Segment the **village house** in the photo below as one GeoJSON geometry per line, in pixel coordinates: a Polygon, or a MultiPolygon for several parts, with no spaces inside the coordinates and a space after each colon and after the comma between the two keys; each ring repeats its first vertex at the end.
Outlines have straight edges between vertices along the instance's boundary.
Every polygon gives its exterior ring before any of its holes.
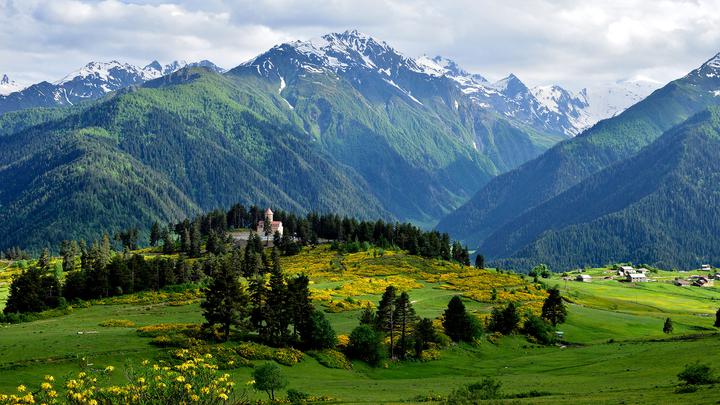
{"type": "Polygon", "coordinates": [[[576,281],[585,282],[590,282],[592,281],[592,277],[590,275],[586,274],[580,274],[576,277],[576,281]]]}
{"type": "Polygon", "coordinates": [[[648,280],[645,274],[641,273],[631,273],[627,274],[626,279],[629,282],[647,282],[648,280]]]}
{"type": "Polygon", "coordinates": [[[674,285],[679,286],[690,286],[691,284],[690,282],[684,279],[676,278],[673,282],[674,285]]]}
{"type": "Polygon", "coordinates": [[[624,266],[619,266],[617,273],[620,276],[627,276],[627,275],[635,272],[635,270],[632,266],[622,265],[624,266]]]}
{"type": "Polygon", "coordinates": [[[710,287],[714,286],[714,280],[710,279],[710,278],[702,276],[698,277],[693,280],[693,286],[702,287],[710,287]]]}
{"type": "Polygon", "coordinates": [[[712,271],[712,267],[708,264],[702,264],[700,270],[703,271],[712,271]]]}
{"type": "Polygon", "coordinates": [[[265,219],[258,221],[257,228],[256,232],[260,235],[272,237],[276,232],[283,236],[283,225],[281,221],[274,221],[273,218],[274,215],[272,210],[268,207],[264,215],[265,219]],[[272,231],[270,235],[265,235],[265,220],[269,221],[271,223],[271,227],[272,231]]]}

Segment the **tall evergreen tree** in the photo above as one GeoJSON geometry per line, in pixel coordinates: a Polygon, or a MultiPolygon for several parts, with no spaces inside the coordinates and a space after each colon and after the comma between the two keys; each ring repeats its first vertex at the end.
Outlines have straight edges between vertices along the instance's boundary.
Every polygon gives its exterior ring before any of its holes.
{"type": "Polygon", "coordinates": [[[436,343],[438,340],[438,335],[434,327],[432,319],[428,318],[423,318],[418,321],[414,332],[415,354],[418,359],[422,354],[422,352],[428,348],[430,343],[436,343]]]}
{"type": "Polygon", "coordinates": [[[75,270],[75,265],[76,259],[79,253],[79,248],[77,242],[73,240],[69,241],[66,240],[62,242],[60,251],[62,258],[62,267],[64,272],[69,272],[75,270]]]}
{"type": "Polygon", "coordinates": [[[200,257],[202,252],[201,251],[202,235],[201,237],[200,226],[199,221],[192,221],[190,233],[189,250],[189,255],[192,257],[200,257]]]}
{"type": "Polygon", "coordinates": [[[157,245],[161,238],[162,237],[161,232],[160,226],[158,222],[154,222],[151,227],[150,234],[150,245],[154,247],[157,246],[157,245]]]}
{"type": "Polygon", "coordinates": [[[274,247],[272,250],[272,269],[270,273],[269,288],[266,305],[269,342],[274,345],[282,345],[287,341],[291,316],[289,309],[288,289],[284,275],[281,268],[279,256],[277,251],[274,247]]]}
{"type": "Polygon", "coordinates": [[[567,315],[567,310],[560,294],[560,289],[556,286],[547,290],[548,296],[545,300],[542,307],[541,317],[547,320],[554,326],[565,322],[567,315]]]}
{"type": "Polygon", "coordinates": [[[291,317],[291,322],[293,326],[293,337],[297,340],[300,334],[310,326],[310,318],[314,311],[310,296],[309,285],[309,279],[306,275],[302,274],[288,280],[288,307],[291,317]]]}
{"type": "Polygon", "coordinates": [[[206,322],[209,326],[220,325],[223,334],[223,338],[226,342],[229,337],[231,325],[242,325],[248,315],[247,311],[249,298],[244,288],[239,279],[240,275],[235,271],[229,259],[222,260],[214,260],[213,279],[205,290],[205,298],[201,305],[206,322]]]}
{"type": "Polygon", "coordinates": [[[716,313],[716,316],[714,324],[715,327],[720,328],[720,309],[718,309],[716,313]]]}
{"type": "Polygon", "coordinates": [[[396,327],[399,334],[399,342],[400,358],[405,360],[408,348],[408,342],[410,339],[411,333],[414,329],[417,319],[414,308],[412,306],[409,296],[407,292],[402,292],[395,301],[394,316],[396,327]]]}
{"type": "Polygon", "coordinates": [[[509,302],[505,308],[500,308],[496,307],[492,309],[489,325],[490,330],[494,332],[498,332],[504,335],[509,335],[515,332],[519,326],[520,318],[515,305],[513,302],[509,302]]]}
{"type": "Polygon", "coordinates": [[[479,269],[484,269],[485,267],[485,260],[484,255],[480,254],[478,254],[475,259],[475,267],[479,269]]]}
{"type": "Polygon", "coordinates": [[[471,342],[483,332],[478,322],[467,312],[464,304],[459,296],[453,296],[449,302],[447,308],[444,313],[443,325],[446,335],[456,342],[464,341],[471,342]]]}
{"type": "Polygon", "coordinates": [[[390,351],[392,359],[394,352],[395,322],[394,317],[396,294],[396,288],[392,285],[387,287],[382,296],[376,312],[375,323],[375,329],[388,335],[390,339],[390,351]]]}

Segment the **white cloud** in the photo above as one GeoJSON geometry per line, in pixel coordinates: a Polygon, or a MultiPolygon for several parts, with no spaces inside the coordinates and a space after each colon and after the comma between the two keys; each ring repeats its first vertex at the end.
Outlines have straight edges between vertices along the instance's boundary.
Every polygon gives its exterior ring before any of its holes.
{"type": "Polygon", "coordinates": [[[280,42],[318,36],[327,32],[356,28],[382,39],[409,55],[438,54],[453,58],[470,70],[496,79],[512,71],[529,84],[558,83],[575,87],[640,75],[668,81],[685,73],[720,51],[720,0],[675,1],[667,0],[614,0],[591,3],[566,0],[447,1],[419,0],[240,0],[236,1],[204,0],[93,1],[85,0],[0,0],[0,69],[23,81],[54,80],[89,61],[115,59],[141,64],[156,59],[163,61],[210,59],[225,67],[230,68],[280,42]]]}

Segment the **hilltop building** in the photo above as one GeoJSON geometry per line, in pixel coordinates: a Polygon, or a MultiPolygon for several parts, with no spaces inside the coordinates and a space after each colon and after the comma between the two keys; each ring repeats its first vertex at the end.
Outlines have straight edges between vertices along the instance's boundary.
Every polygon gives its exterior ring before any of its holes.
{"type": "Polygon", "coordinates": [[[267,208],[264,215],[265,220],[263,220],[258,221],[256,232],[261,236],[265,236],[265,221],[266,220],[271,223],[272,233],[268,236],[271,237],[277,232],[281,235],[283,235],[283,225],[281,221],[274,221],[273,215],[274,217],[273,211],[269,208],[267,208]]]}

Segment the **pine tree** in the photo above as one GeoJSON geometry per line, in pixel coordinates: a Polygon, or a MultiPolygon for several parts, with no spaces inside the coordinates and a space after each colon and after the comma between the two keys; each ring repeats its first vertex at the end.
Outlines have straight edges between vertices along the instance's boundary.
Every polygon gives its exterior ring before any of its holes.
{"type": "Polygon", "coordinates": [[[388,334],[390,339],[390,348],[391,358],[394,356],[394,338],[395,334],[394,311],[394,306],[396,298],[396,289],[393,285],[387,287],[382,296],[376,312],[375,323],[375,330],[388,334]]]}
{"type": "Polygon", "coordinates": [[[445,330],[446,335],[456,342],[463,341],[470,342],[481,334],[482,330],[476,320],[471,315],[467,313],[465,306],[459,296],[454,296],[449,302],[447,308],[444,312],[443,326],[445,330]]]}
{"type": "Polygon", "coordinates": [[[231,325],[242,325],[247,317],[247,311],[249,298],[239,279],[239,274],[233,270],[233,266],[229,260],[219,260],[213,259],[214,263],[213,275],[212,280],[209,285],[205,290],[205,300],[200,304],[208,326],[220,325],[223,335],[223,340],[227,341],[229,337],[231,325]]]}
{"type": "Polygon", "coordinates": [[[479,269],[484,269],[485,267],[485,260],[484,255],[480,254],[478,254],[475,259],[475,267],[479,269]]]}
{"type": "Polygon", "coordinates": [[[376,325],[376,315],[374,310],[370,306],[366,306],[368,307],[365,307],[360,316],[359,321],[360,325],[367,325],[373,327],[376,325]]]}
{"type": "Polygon", "coordinates": [[[272,220],[271,222],[269,216],[266,215],[263,222],[263,232],[265,237],[266,243],[267,247],[269,243],[269,239],[272,234],[272,220]]]}
{"type": "MultiPolygon", "coordinates": [[[[174,243],[172,239],[170,230],[168,228],[164,228],[162,232],[162,240],[163,244],[162,249],[164,254],[170,254],[174,252],[175,248],[174,243]]],[[[182,251],[183,253],[187,253],[183,250],[182,251]]]]}
{"type": "Polygon", "coordinates": [[[313,313],[314,309],[311,301],[309,287],[309,279],[306,275],[302,274],[293,278],[288,281],[288,307],[291,317],[291,322],[293,326],[293,335],[297,341],[300,334],[310,326],[310,318],[313,313]]]}
{"type": "Polygon", "coordinates": [[[716,318],[714,324],[715,327],[720,328],[720,309],[718,309],[716,313],[716,318]]]}
{"type": "Polygon", "coordinates": [[[671,319],[671,318],[668,317],[664,322],[663,331],[666,334],[671,334],[673,331],[673,323],[671,319]]]}
{"type": "Polygon", "coordinates": [[[202,241],[201,238],[200,226],[199,221],[194,221],[191,226],[189,248],[189,255],[192,257],[200,257],[202,252],[201,251],[201,245],[202,241]]]}
{"type": "Polygon", "coordinates": [[[322,311],[312,311],[306,325],[301,332],[302,340],[304,347],[311,349],[318,350],[334,348],[337,343],[337,336],[329,321],[325,317],[322,311]]]}
{"type": "Polygon", "coordinates": [[[161,238],[161,233],[160,226],[158,222],[154,222],[151,227],[150,236],[150,245],[154,247],[157,246],[158,243],[161,238]]]}
{"type": "Polygon", "coordinates": [[[431,318],[422,318],[417,324],[414,332],[415,354],[417,358],[421,357],[423,351],[427,349],[430,343],[436,343],[439,339],[431,318]]]}
{"type": "Polygon", "coordinates": [[[274,247],[272,253],[272,269],[270,273],[269,288],[266,307],[267,313],[268,337],[271,344],[276,345],[282,345],[287,341],[288,333],[288,328],[290,323],[291,315],[288,309],[288,291],[284,276],[280,264],[279,255],[274,247]]]}
{"type": "Polygon", "coordinates": [[[42,252],[40,256],[37,261],[37,266],[44,272],[48,270],[49,270],[50,262],[51,257],[49,249],[45,248],[42,252]]]}
{"type": "Polygon", "coordinates": [[[267,317],[266,306],[268,291],[265,276],[257,271],[249,279],[249,285],[251,305],[250,322],[253,328],[259,335],[262,340],[268,340],[267,317]]]}
{"type": "Polygon", "coordinates": [[[408,292],[402,292],[395,301],[394,318],[397,329],[400,335],[399,347],[400,351],[400,358],[405,359],[408,347],[408,341],[411,333],[414,329],[417,318],[409,297],[408,292]]]}
{"type": "Polygon", "coordinates": [[[76,258],[79,252],[78,244],[74,240],[70,241],[62,241],[60,252],[62,256],[62,267],[64,272],[69,272],[74,270],[75,266],[76,258]]]}
{"type": "Polygon", "coordinates": [[[542,307],[541,317],[547,320],[554,326],[565,322],[567,315],[567,310],[560,294],[558,287],[554,287],[547,290],[548,296],[545,300],[542,307]]]}
{"type": "Polygon", "coordinates": [[[500,308],[496,307],[492,309],[489,325],[491,331],[500,333],[504,335],[509,335],[516,331],[519,327],[520,317],[517,312],[517,308],[513,302],[509,302],[505,308],[500,308]]]}

